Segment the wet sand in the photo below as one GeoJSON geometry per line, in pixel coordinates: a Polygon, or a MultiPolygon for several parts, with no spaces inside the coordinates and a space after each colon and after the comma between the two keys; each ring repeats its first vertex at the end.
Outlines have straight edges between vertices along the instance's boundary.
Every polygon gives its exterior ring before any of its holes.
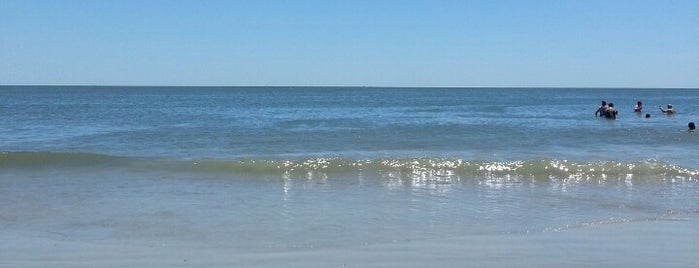
{"type": "Polygon", "coordinates": [[[342,247],[285,249],[244,248],[244,241],[220,241],[216,240],[188,241],[106,240],[82,241],[69,241],[57,235],[0,232],[0,266],[5,267],[699,267],[699,245],[696,241],[699,236],[699,219],[694,215],[685,217],[637,222],[625,222],[582,227],[553,232],[522,234],[477,235],[444,239],[397,241],[381,244],[342,247]]]}

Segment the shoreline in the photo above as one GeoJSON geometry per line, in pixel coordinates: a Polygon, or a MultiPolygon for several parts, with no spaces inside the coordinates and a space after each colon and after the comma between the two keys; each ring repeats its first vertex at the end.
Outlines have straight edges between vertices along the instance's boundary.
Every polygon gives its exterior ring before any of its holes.
{"type": "Polygon", "coordinates": [[[699,218],[695,215],[687,217],[640,222],[630,222],[590,226],[562,231],[513,235],[475,235],[445,239],[414,240],[372,245],[343,247],[260,251],[228,246],[226,241],[138,241],[124,240],[68,241],[26,234],[0,233],[3,243],[0,247],[0,266],[7,267],[231,267],[382,267],[390,266],[405,267],[437,266],[442,267],[462,267],[466,264],[476,267],[563,267],[696,267],[699,263],[699,245],[693,239],[699,236],[699,218]]]}

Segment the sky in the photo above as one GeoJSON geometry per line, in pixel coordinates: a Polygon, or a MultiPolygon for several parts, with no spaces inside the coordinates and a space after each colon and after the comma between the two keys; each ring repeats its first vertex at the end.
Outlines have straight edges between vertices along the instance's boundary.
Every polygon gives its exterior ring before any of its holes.
{"type": "Polygon", "coordinates": [[[357,0],[240,1],[72,0],[0,0],[0,85],[153,85],[176,86],[375,86],[420,87],[699,87],[699,1],[643,0],[570,1],[562,0],[540,1],[357,0]]]}

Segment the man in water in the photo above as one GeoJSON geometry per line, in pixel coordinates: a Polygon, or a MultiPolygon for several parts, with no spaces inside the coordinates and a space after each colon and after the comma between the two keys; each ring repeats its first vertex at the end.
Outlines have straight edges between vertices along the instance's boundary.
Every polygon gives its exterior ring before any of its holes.
{"type": "Polygon", "coordinates": [[[695,128],[695,123],[693,122],[689,122],[688,125],[688,131],[693,132],[695,131],[696,127],[695,128]]]}
{"type": "Polygon", "coordinates": [[[670,104],[668,104],[667,107],[667,109],[663,109],[662,106],[659,106],[659,108],[663,113],[670,114],[675,114],[675,111],[672,105],[670,104]]]}
{"type": "Polygon", "coordinates": [[[634,112],[640,113],[641,111],[642,113],[642,102],[640,101],[639,100],[634,108],[634,112]]]}
{"type": "Polygon", "coordinates": [[[602,100],[601,102],[601,106],[596,110],[595,114],[596,118],[597,116],[602,117],[606,117],[606,112],[608,108],[606,101],[602,100]]]}
{"type": "Polygon", "coordinates": [[[614,105],[613,103],[609,103],[605,113],[605,117],[609,119],[616,119],[616,116],[618,112],[615,110],[614,105]]]}

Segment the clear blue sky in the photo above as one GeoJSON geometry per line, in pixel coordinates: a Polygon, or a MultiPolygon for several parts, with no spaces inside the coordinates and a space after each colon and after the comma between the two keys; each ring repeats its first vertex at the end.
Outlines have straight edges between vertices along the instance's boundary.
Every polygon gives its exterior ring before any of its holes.
{"type": "Polygon", "coordinates": [[[59,0],[0,0],[0,84],[141,85],[183,85],[400,86],[534,86],[633,87],[699,87],[699,1],[658,0],[654,1],[568,1],[562,0],[540,1],[409,1],[352,0],[342,1],[245,1],[59,0]]]}

